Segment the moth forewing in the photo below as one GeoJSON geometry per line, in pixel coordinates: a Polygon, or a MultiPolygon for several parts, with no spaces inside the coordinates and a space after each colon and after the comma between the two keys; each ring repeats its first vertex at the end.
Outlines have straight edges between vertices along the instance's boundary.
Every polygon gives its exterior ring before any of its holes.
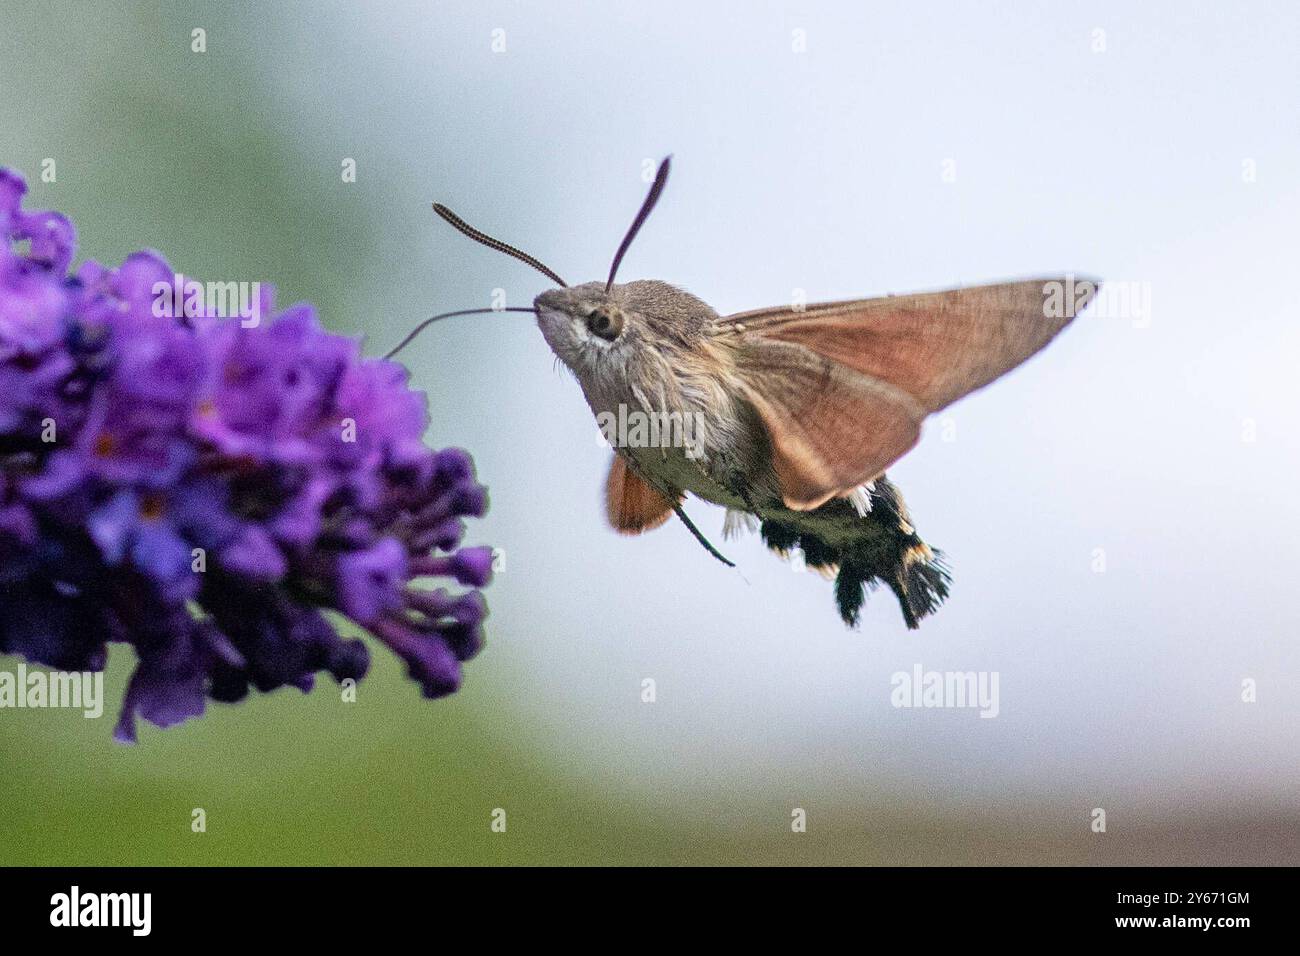
{"type": "Polygon", "coordinates": [[[928,293],[819,304],[797,311],[787,308],[759,310],[728,316],[718,324],[735,349],[737,375],[770,436],[773,461],[786,506],[807,511],[878,476],[917,442],[922,418],[1002,376],[1041,349],[1072,320],[1074,312],[1054,314],[1047,304],[1059,279],[1040,279],[928,293]]]}
{"type": "Polygon", "coordinates": [[[1047,345],[1088,303],[1100,284],[1095,280],[1070,277],[1051,277],[941,291],[810,305],[798,311],[787,307],[757,310],[725,317],[720,325],[741,331],[743,335],[802,345],[836,363],[898,386],[934,412],[1010,371],[1047,345]],[[1091,289],[1065,308],[1058,308],[1056,300],[1061,287],[1091,289]]]}

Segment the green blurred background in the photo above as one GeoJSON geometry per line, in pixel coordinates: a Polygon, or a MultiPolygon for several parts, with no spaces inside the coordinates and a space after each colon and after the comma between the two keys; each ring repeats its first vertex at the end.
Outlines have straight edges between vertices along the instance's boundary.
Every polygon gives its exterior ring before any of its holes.
{"type": "Polygon", "coordinates": [[[1297,15],[1283,4],[1234,18],[1187,6],[1068,5],[1055,17],[1028,6],[988,18],[955,4],[879,9],[857,4],[658,4],[0,3],[0,161],[27,174],[31,208],[59,208],[78,224],[81,257],[114,264],[135,248],[155,247],[188,276],[274,282],[281,304],[307,298],[332,329],[363,334],[378,353],[429,312],[487,304],[495,288],[519,306],[542,288],[536,275],[456,236],[428,211],[435,198],[579,282],[599,274],[644,191],[644,163],[674,150],[676,178],[623,273],[679,280],[726,312],[786,300],[796,285],[814,300],[1069,268],[1156,282],[1165,310],[1146,338],[1119,322],[1085,329],[962,417],[961,443],[926,442],[899,471],[926,534],[958,556],[958,592],[932,626],[908,636],[888,601],[874,600],[861,634],[841,631],[822,581],[792,574],[751,541],[731,544],[745,576],[724,574],[675,526],[631,543],[604,530],[596,497],[606,464],[584,404],[527,321],[503,316],[446,323],[405,355],[434,409],[430,442],[471,448],[494,505],[471,539],[503,548],[506,568],[490,589],[489,643],[453,699],[426,703],[382,648],[353,705],[326,679],[309,695],[278,691],[164,732],[142,725],[139,746],[114,745],[111,724],[133,661],[114,647],[102,721],[70,712],[0,711],[0,861],[7,864],[854,863],[1297,863],[1297,612],[1286,592],[1293,556],[1295,471],[1294,296],[1266,279],[1293,269],[1297,158],[1293,63],[1297,15]],[[914,663],[1003,673],[1003,717],[889,708],[889,675],[914,663]],[[1245,461],[1235,431],[1243,415],[1259,417],[1265,437],[1245,461]],[[1238,180],[1240,156],[1259,156],[1270,175],[1245,194],[1238,180]],[[1216,50],[1218,94],[1199,95],[1205,50],[1216,50]],[[1252,708],[1236,700],[1242,675],[1267,688],[1252,708]],[[1099,541],[1115,556],[1103,581],[1088,566],[1099,541]],[[940,162],[958,156],[961,189],[941,184],[940,162]],[[1109,29],[1108,61],[1088,49],[1097,26],[1109,29]],[[1256,352],[1275,356],[1277,375],[1254,375],[1256,352]],[[1088,829],[1094,806],[1109,812],[1106,835],[1088,829]],[[791,833],[791,808],[808,811],[808,833],[791,833]],[[57,160],[57,183],[38,181],[43,158],[57,160]],[[659,700],[640,702],[642,678],[656,678],[659,700]],[[791,54],[793,30],[807,30],[808,53],[791,54]],[[190,831],[194,807],[206,809],[207,833],[190,831]],[[207,53],[191,52],[192,29],[206,30],[207,53]],[[496,807],[508,811],[505,834],[488,827],[496,807]],[[357,182],[341,181],[343,159],[357,160],[357,182]]]}

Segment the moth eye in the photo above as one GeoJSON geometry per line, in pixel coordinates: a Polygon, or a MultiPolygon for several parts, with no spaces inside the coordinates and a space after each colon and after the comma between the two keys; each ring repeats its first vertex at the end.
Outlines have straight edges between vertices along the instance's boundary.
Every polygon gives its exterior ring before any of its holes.
{"type": "Polygon", "coordinates": [[[615,340],[621,332],[623,327],[623,319],[621,313],[603,308],[596,308],[587,317],[587,325],[592,334],[609,341],[615,340]]]}

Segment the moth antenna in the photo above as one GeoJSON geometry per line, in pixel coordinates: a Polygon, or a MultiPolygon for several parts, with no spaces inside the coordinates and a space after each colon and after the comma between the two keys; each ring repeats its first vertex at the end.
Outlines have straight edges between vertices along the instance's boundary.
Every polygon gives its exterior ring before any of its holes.
{"type": "Polygon", "coordinates": [[[451,317],[473,314],[479,314],[506,311],[511,312],[523,312],[535,314],[536,310],[530,307],[504,307],[499,309],[487,308],[479,308],[453,311],[436,315],[428,318],[419,323],[398,345],[383,356],[384,359],[390,359],[403,349],[413,340],[429,325],[439,320],[451,317]]]}
{"type": "Polygon", "coordinates": [[[475,241],[519,260],[531,266],[555,282],[561,287],[568,288],[567,283],[552,270],[537,259],[514,247],[492,237],[470,226],[444,205],[434,202],[433,207],[434,211],[458,231],[475,241]]]}
{"type": "Polygon", "coordinates": [[[648,194],[619,247],[613,260],[604,292],[608,293],[613,284],[622,259],[647,218],[656,205],[666,183],[670,168],[671,155],[668,155],[660,164],[648,194]]]}

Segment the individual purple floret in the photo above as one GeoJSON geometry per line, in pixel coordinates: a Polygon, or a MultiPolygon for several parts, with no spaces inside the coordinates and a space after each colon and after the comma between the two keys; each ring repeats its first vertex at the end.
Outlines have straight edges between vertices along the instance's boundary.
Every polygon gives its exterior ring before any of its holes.
{"type": "Polygon", "coordinates": [[[54,212],[23,212],[24,180],[9,170],[0,171],[0,411],[0,650],[55,669],[102,670],[110,640],[132,644],[139,658],[114,736],[134,742],[136,714],[163,728],[203,713],[206,698],[231,702],[288,684],[306,691],[322,669],[339,681],[364,677],[370,660],[361,640],[342,640],[324,613],[333,610],[363,626],[401,656],[428,698],[452,693],[461,682],[461,664],[480,649],[486,605],[479,590],[491,578],[491,549],[460,547],[466,517],[484,515],[488,501],[466,452],[430,450],[421,440],[428,421],[424,395],[408,388],[406,370],[394,362],[361,357],[359,341],[323,331],[308,304],[274,313],[269,294],[261,293],[258,324],[217,316],[209,305],[159,310],[160,289],[173,283],[173,269],[155,252],[136,252],[113,270],[88,261],[70,276],[76,236],[69,220],[54,212]],[[456,591],[416,589],[416,577],[449,578],[456,591]]]}

